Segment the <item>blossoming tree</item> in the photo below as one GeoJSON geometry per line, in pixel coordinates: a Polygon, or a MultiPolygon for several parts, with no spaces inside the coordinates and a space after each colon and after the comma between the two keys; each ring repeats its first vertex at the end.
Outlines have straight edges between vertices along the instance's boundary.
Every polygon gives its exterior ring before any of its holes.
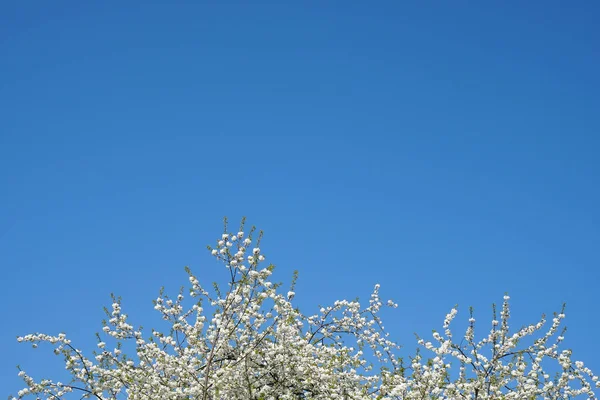
{"type": "Polygon", "coordinates": [[[382,302],[376,284],[367,306],[355,301],[337,301],[314,315],[305,315],[293,306],[294,289],[282,293],[280,286],[270,281],[274,266],[264,266],[265,258],[260,248],[262,232],[257,234],[254,228],[246,235],[243,220],[239,232],[229,233],[226,229],[210,252],[227,267],[229,284],[222,290],[216,285],[209,292],[189,270],[189,295],[195,300],[187,308],[182,291],[173,300],[162,293],[154,302],[156,310],[168,324],[169,330],[146,332],[130,324],[118,298],[113,298],[113,303],[98,339],[97,350],[87,353],[79,349],[64,335],[32,334],[17,338],[19,342],[29,342],[36,347],[41,341],[53,344],[56,355],[63,355],[71,380],[68,384],[46,379],[36,380],[22,370],[18,371],[26,385],[13,399],[28,397],[53,399],[80,398],[113,399],[200,399],[204,400],[231,399],[265,400],[270,399],[482,399],[569,399],[578,397],[596,399],[593,387],[599,387],[598,378],[581,362],[572,360],[570,351],[559,348],[563,339],[559,326],[564,316],[563,312],[556,314],[547,328],[545,319],[514,332],[509,329],[509,297],[505,296],[497,316],[495,308],[491,325],[480,340],[475,340],[475,321],[472,314],[466,332],[456,340],[450,326],[458,312],[455,307],[446,315],[441,332],[434,332],[431,340],[417,339],[422,350],[405,360],[397,356],[398,346],[390,340],[379,315],[382,306],[397,307],[392,301],[382,302]],[[537,337],[530,346],[519,345],[528,336],[537,337]]]}

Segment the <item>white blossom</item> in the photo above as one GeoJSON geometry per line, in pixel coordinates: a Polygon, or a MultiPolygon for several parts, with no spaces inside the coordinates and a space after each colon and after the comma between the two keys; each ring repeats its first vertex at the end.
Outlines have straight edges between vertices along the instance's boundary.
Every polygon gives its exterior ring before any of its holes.
{"type": "Polygon", "coordinates": [[[559,349],[565,334],[558,329],[565,316],[563,310],[547,323],[545,318],[515,331],[509,328],[509,296],[505,294],[498,316],[495,307],[491,327],[476,341],[476,320],[471,312],[467,330],[455,339],[451,326],[459,308],[453,307],[443,321],[442,330],[433,332],[430,339],[416,338],[422,352],[400,360],[398,345],[390,339],[380,316],[380,309],[385,305],[396,308],[398,304],[380,298],[381,285],[376,284],[366,306],[357,301],[339,300],[321,307],[316,314],[302,314],[291,302],[295,290],[281,291],[280,286],[271,282],[272,267],[258,269],[259,262],[265,259],[251,232],[246,238],[242,227],[238,233],[223,233],[210,253],[226,266],[229,280],[227,289],[208,291],[189,268],[190,295],[194,299],[188,306],[183,292],[172,298],[161,293],[154,302],[155,309],[169,329],[145,331],[132,325],[118,298],[114,298],[100,333],[96,351],[89,354],[75,347],[63,332],[55,336],[39,333],[19,337],[16,341],[36,346],[43,341],[53,346],[55,353],[63,356],[72,381],[68,384],[46,379],[36,380],[23,369],[17,373],[26,385],[13,399],[29,397],[43,399],[81,398],[147,400],[221,399],[304,400],[357,399],[373,400],[462,399],[496,400],[597,398],[593,390],[600,386],[600,380],[583,362],[572,359],[572,351],[559,349]],[[542,336],[530,341],[535,333],[542,336]]]}

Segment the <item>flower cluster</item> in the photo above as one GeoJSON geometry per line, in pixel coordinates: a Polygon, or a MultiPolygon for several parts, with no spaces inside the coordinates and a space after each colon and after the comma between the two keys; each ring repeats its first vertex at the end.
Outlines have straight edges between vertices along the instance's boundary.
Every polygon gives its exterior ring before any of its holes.
{"type": "Polygon", "coordinates": [[[229,273],[228,287],[223,291],[217,284],[211,291],[203,287],[195,275],[187,268],[193,304],[187,305],[182,291],[173,300],[162,292],[154,302],[155,309],[169,325],[167,333],[155,330],[148,334],[130,324],[121,307],[121,299],[114,297],[98,339],[97,350],[89,357],[71,344],[64,334],[54,336],[35,334],[17,338],[19,342],[28,342],[36,346],[41,342],[53,344],[55,354],[63,355],[72,380],[68,384],[45,379],[37,381],[20,369],[19,374],[27,385],[13,399],[27,397],[61,399],[76,394],[79,398],[148,400],[153,399],[179,400],[188,399],[216,400],[367,399],[570,399],[579,396],[595,400],[594,388],[599,387],[598,378],[582,362],[571,360],[571,351],[559,349],[564,334],[558,330],[565,310],[555,315],[548,329],[529,346],[519,346],[525,338],[541,331],[546,324],[546,319],[513,332],[509,328],[509,297],[505,296],[498,316],[494,307],[491,328],[479,342],[475,338],[475,321],[472,312],[466,332],[456,342],[450,327],[458,312],[454,307],[443,321],[443,333],[433,332],[432,340],[418,339],[421,350],[407,361],[398,356],[399,346],[390,340],[379,314],[382,307],[397,307],[394,302],[381,300],[377,284],[366,307],[355,301],[340,300],[312,315],[303,314],[291,304],[295,294],[293,286],[286,292],[270,280],[274,266],[263,266],[265,257],[260,248],[262,233],[255,234],[254,228],[246,235],[243,222],[238,232],[223,233],[210,253],[225,265],[229,273]],[[125,354],[125,348],[132,350],[130,355],[125,354]]]}

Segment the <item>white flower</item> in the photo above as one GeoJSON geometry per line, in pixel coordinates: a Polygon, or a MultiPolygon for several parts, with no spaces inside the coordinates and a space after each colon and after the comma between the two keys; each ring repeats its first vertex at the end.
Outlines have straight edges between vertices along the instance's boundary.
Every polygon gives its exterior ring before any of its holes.
{"type": "MultiPolygon", "coordinates": [[[[64,356],[66,370],[78,384],[114,398],[177,400],[191,398],[233,399],[251,397],[269,399],[292,399],[302,394],[317,399],[349,398],[365,400],[388,399],[457,399],[479,397],[487,399],[509,397],[513,400],[536,398],[596,398],[592,390],[600,385],[598,377],[582,362],[571,359],[572,351],[561,349],[562,339],[559,327],[564,315],[559,313],[548,328],[543,320],[509,332],[504,323],[511,316],[506,296],[499,317],[492,321],[493,328],[476,336],[472,317],[464,335],[454,335],[450,326],[458,311],[454,307],[443,321],[443,332],[433,331],[433,341],[418,338],[417,343],[429,352],[405,358],[409,373],[399,375],[398,345],[391,340],[381,316],[382,302],[378,283],[366,302],[338,300],[319,308],[319,313],[306,315],[290,301],[296,296],[293,290],[286,292],[270,281],[271,268],[257,269],[257,262],[266,259],[257,246],[247,258],[246,247],[240,246],[231,251],[227,248],[243,238],[244,232],[223,236],[218,248],[210,251],[228,269],[226,273],[227,285],[216,286],[214,291],[204,291],[199,281],[189,270],[190,293],[197,301],[187,305],[182,295],[168,296],[161,293],[154,303],[158,317],[166,321],[161,330],[142,330],[131,325],[116,296],[100,336],[109,337],[99,341],[93,357],[78,349],[63,335],[29,334],[16,339],[36,347],[41,341],[53,345],[51,350],[64,356]],[[564,371],[555,382],[545,371],[564,371]],[[105,349],[109,340],[116,344],[112,353],[105,349]],[[251,263],[248,269],[242,263],[247,259],[251,263]]],[[[20,370],[19,375],[26,384],[18,395],[42,398],[68,398],[73,390],[70,386],[48,379],[36,380],[20,370]]],[[[390,299],[386,305],[397,307],[390,299]]]]}

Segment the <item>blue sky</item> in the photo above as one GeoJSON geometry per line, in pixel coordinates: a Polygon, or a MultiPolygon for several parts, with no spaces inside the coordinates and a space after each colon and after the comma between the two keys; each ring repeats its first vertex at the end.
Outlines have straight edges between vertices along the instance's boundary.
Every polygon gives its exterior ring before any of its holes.
{"type": "Polygon", "coordinates": [[[224,269],[214,264],[204,247],[220,235],[224,214],[234,223],[242,216],[265,231],[263,252],[276,264],[278,280],[288,281],[294,269],[301,271],[295,302],[308,313],[339,298],[367,298],[374,283],[382,283],[382,296],[395,298],[401,307],[386,314],[388,331],[411,353],[414,331],[424,336],[442,324],[445,314],[458,302],[460,321],[468,319],[468,306],[474,306],[480,323],[491,320],[490,305],[510,292],[516,328],[567,304],[567,347],[600,373],[600,353],[597,348],[600,250],[600,143],[599,6],[593,2],[462,2],[138,2],[57,2],[3,2],[0,6],[0,186],[0,259],[4,324],[0,332],[0,386],[7,395],[21,389],[16,363],[40,377],[63,369],[48,347],[36,351],[16,343],[15,336],[32,332],[67,333],[79,347],[92,349],[111,291],[123,297],[124,311],[146,328],[161,323],[151,304],[162,284],[173,294],[187,281],[183,266],[190,265],[204,284],[226,277],[224,269]]]}

